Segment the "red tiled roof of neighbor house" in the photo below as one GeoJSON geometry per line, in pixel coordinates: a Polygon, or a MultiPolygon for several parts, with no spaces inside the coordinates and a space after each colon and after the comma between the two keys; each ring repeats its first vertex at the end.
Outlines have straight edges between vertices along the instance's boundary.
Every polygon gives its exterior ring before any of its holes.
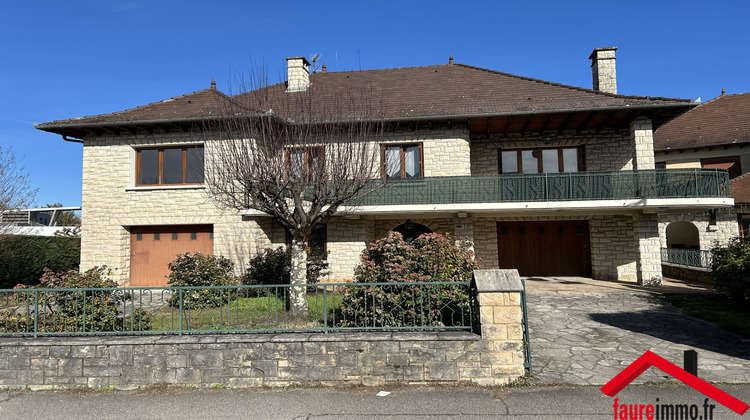
{"type": "MultiPolygon", "coordinates": [[[[486,117],[495,115],[538,114],[599,110],[669,109],[681,113],[695,105],[692,100],[619,95],[544,81],[461,64],[441,65],[342,72],[321,72],[310,75],[310,86],[303,92],[285,92],[287,84],[281,83],[258,90],[268,94],[263,112],[271,108],[276,115],[293,120],[300,118],[297,99],[313,98],[317,107],[327,109],[344,120],[352,117],[352,112],[362,115],[377,107],[377,119],[394,120],[486,117]],[[357,95],[367,96],[367,104],[355,100],[357,95]]],[[[207,89],[170,99],[118,112],[38,124],[39,129],[61,133],[67,128],[84,126],[88,124],[113,125],[141,121],[157,121],[215,117],[220,107],[218,103],[228,104],[231,98],[214,89],[207,89]]],[[[253,92],[233,97],[231,101],[243,102],[253,92]]]]}
{"type": "Polygon", "coordinates": [[[741,93],[743,94],[722,95],[696,107],[659,128],[654,134],[654,150],[669,150],[734,144],[750,142],[750,93],[741,93]]]}
{"type": "Polygon", "coordinates": [[[731,196],[735,199],[735,204],[750,204],[750,172],[748,172],[735,178],[730,181],[731,196]]]}

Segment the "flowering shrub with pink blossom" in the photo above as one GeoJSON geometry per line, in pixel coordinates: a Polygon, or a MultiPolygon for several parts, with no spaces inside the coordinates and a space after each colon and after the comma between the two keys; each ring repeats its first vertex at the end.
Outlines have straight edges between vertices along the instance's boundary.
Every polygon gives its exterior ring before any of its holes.
{"type": "Polygon", "coordinates": [[[37,327],[39,332],[117,331],[130,328],[133,322],[135,330],[147,330],[151,328],[149,315],[140,309],[134,311],[133,315],[122,315],[119,310],[123,301],[130,299],[130,294],[108,289],[117,287],[117,283],[107,277],[111,272],[106,266],[92,268],[82,273],[74,270],[58,273],[45,269],[39,285],[35,287],[27,287],[20,284],[15,287],[19,291],[14,298],[18,306],[14,309],[7,309],[0,311],[0,332],[30,332],[29,328],[33,328],[36,309],[37,327]],[[92,289],[90,290],[58,290],[60,289],[92,289]],[[34,302],[35,293],[39,301],[34,302]]]}
{"type": "MultiPolygon", "coordinates": [[[[443,284],[439,285],[374,285],[370,287],[344,287],[341,307],[342,325],[352,327],[419,327],[462,325],[469,323],[470,289],[464,285],[443,284]]],[[[399,232],[390,232],[388,236],[369,245],[361,254],[361,263],[355,270],[355,282],[366,283],[458,282],[471,280],[473,270],[479,269],[479,262],[474,259],[468,241],[465,247],[458,247],[448,235],[424,234],[410,242],[405,241],[399,232]]]]}

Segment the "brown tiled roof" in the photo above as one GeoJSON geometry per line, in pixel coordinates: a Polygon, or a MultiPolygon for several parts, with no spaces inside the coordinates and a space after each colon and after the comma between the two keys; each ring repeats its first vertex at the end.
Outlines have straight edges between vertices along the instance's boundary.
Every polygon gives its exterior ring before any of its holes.
{"type": "MultiPolygon", "coordinates": [[[[383,118],[398,119],[502,115],[516,113],[541,113],[568,110],[583,110],[628,107],[682,105],[691,104],[691,100],[616,95],[519,76],[461,64],[441,65],[342,72],[324,72],[311,75],[311,86],[304,92],[294,94],[314,95],[316,101],[335,101],[335,97],[345,88],[355,91],[362,89],[369,91],[373,102],[385,104],[383,118]]],[[[284,83],[269,87],[277,93],[285,89],[284,83]]],[[[283,110],[276,112],[284,117],[283,110]]]]}
{"type": "MultiPolygon", "coordinates": [[[[477,117],[560,113],[589,112],[593,110],[625,110],[631,114],[639,110],[669,110],[661,118],[670,118],[695,105],[691,100],[617,95],[544,81],[461,64],[442,65],[343,72],[326,72],[311,74],[311,86],[304,92],[285,93],[285,83],[275,84],[266,88],[270,98],[289,98],[295,95],[314,97],[315,103],[332,110],[346,120],[353,109],[351,102],[341,101],[341,97],[347,92],[366,90],[369,101],[379,106],[378,119],[398,120],[477,117]]],[[[215,116],[219,108],[217,101],[227,101],[228,97],[212,88],[119,112],[51,122],[37,125],[39,129],[61,133],[67,129],[88,124],[113,125],[144,121],[180,120],[215,116]]],[[[270,101],[268,105],[277,115],[294,120],[300,117],[291,101],[286,100],[270,101]]],[[[234,98],[241,102],[243,95],[234,98]]]]}
{"type": "Polygon", "coordinates": [[[748,172],[735,178],[730,181],[731,196],[735,199],[735,204],[750,204],[750,172],[748,172]]]}
{"type": "Polygon", "coordinates": [[[723,95],[704,103],[664,125],[654,133],[654,150],[668,150],[732,144],[750,142],[750,93],[723,95]]]}
{"type": "Polygon", "coordinates": [[[226,94],[212,88],[191,93],[117,112],[49,122],[35,125],[39,129],[56,132],[55,128],[95,125],[125,125],[129,123],[163,123],[181,121],[199,120],[218,116],[222,104],[229,103],[230,99],[226,94]]]}

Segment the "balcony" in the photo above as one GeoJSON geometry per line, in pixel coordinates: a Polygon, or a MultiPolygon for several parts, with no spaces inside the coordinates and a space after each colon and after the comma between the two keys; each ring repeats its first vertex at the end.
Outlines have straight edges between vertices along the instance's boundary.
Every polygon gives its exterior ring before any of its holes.
{"type": "Polygon", "coordinates": [[[559,173],[519,175],[433,177],[405,180],[391,180],[383,187],[360,199],[356,204],[362,206],[420,205],[486,203],[549,202],[611,200],[718,198],[730,199],[729,179],[727,171],[714,169],[695,169],[691,170],[662,170],[559,173]]]}

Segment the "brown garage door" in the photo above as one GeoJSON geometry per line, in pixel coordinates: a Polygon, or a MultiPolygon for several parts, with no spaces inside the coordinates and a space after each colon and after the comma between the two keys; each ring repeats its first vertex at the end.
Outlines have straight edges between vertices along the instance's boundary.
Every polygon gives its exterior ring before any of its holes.
{"type": "Polygon", "coordinates": [[[497,222],[499,268],[517,268],[521,276],[591,276],[590,247],[588,221],[532,221],[528,222],[497,222]]]}
{"type": "Polygon", "coordinates": [[[200,252],[206,254],[213,254],[213,227],[209,225],[170,225],[168,226],[146,226],[132,227],[130,237],[131,253],[130,262],[130,278],[131,286],[167,286],[168,263],[173,261],[178,254],[188,252],[200,252]]]}

